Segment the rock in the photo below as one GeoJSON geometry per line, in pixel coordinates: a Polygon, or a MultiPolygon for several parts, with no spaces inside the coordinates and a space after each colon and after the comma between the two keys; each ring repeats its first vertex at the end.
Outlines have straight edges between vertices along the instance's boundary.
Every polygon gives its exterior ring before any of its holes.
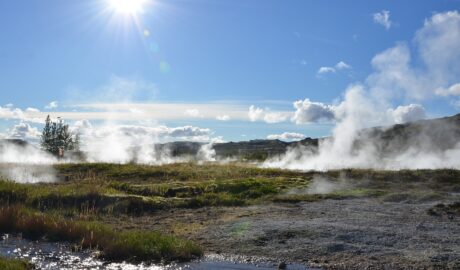
{"type": "Polygon", "coordinates": [[[281,262],[280,264],[279,262],[278,269],[287,269],[287,264],[285,262],[281,262]]]}

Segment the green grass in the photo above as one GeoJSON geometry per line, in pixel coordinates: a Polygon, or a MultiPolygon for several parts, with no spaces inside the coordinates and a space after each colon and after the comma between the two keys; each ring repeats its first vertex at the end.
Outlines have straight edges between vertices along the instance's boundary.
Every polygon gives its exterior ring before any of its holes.
{"type": "Polygon", "coordinates": [[[13,259],[0,257],[0,269],[5,270],[30,270],[34,269],[32,265],[25,261],[17,259],[13,259]]]}
{"type": "Polygon", "coordinates": [[[17,184],[6,181],[0,181],[0,201],[6,205],[18,203],[41,211],[64,210],[71,215],[92,214],[134,214],[151,213],[171,208],[193,208],[211,206],[242,206],[261,202],[291,187],[307,184],[312,175],[303,173],[269,169],[263,169],[242,165],[220,165],[212,164],[200,165],[188,163],[159,166],[104,164],[64,164],[55,166],[61,182],[54,184],[17,184]]]}
{"type": "Polygon", "coordinates": [[[66,220],[59,217],[36,212],[17,206],[0,208],[0,233],[21,234],[25,239],[36,240],[45,239],[51,241],[64,241],[74,244],[76,249],[96,249],[101,250],[104,258],[115,261],[152,261],[156,262],[165,261],[187,261],[202,255],[202,249],[197,245],[190,241],[168,235],[164,235],[158,232],[129,230],[131,231],[117,231],[110,227],[96,222],[78,221],[66,220]]]}
{"type": "MultiPolygon", "coordinates": [[[[392,200],[391,195],[395,198],[401,193],[421,193],[416,197],[422,197],[426,190],[434,190],[439,194],[453,190],[460,190],[460,172],[456,170],[413,170],[391,171],[361,170],[352,169],[323,172],[301,172],[259,168],[243,164],[210,164],[198,165],[194,163],[185,163],[154,166],[127,164],[64,164],[56,165],[55,169],[61,181],[55,184],[17,184],[6,181],[0,181],[0,202],[6,205],[18,203],[42,211],[64,211],[70,216],[92,216],[96,214],[124,214],[137,215],[175,208],[195,208],[213,206],[241,206],[269,202],[309,202],[327,199],[342,199],[358,197],[380,197],[388,195],[388,200],[392,200]],[[351,188],[323,195],[289,192],[294,189],[306,189],[316,174],[329,179],[345,179],[353,184],[351,188]]],[[[426,194],[425,199],[436,198],[436,194],[432,195],[426,194]]]]}
{"type": "Polygon", "coordinates": [[[226,165],[212,164],[198,165],[195,163],[180,163],[157,166],[130,164],[85,163],[81,164],[61,164],[55,166],[62,178],[70,180],[85,178],[103,177],[108,180],[135,181],[163,182],[176,181],[195,181],[233,179],[237,179],[251,177],[270,177],[281,176],[288,177],[297,176],[302,173],[276,169],[263,169],[245,164],[224,164],[226,165]]]}

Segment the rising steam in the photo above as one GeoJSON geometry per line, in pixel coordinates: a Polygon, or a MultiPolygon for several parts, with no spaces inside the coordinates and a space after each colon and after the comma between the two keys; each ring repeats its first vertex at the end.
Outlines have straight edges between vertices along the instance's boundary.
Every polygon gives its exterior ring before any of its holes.
{"type": "Polygon", "coordinates": [[[424,116],[424,110],[421,106],[413,104],[393,109],[392,104],[401,99],[418,101],[447,93],[438,89],[450,89],[457,84],[460,73],[460,51],[460,14],[456,11],[434,14],[415,35],[416,52],[415,56],[423,66],[416,68],[412,66],[411,51],[407,44],[401,43],[375,56],[372,62],[375,72],[370,75],[364,83],[352,85],[345,92],[343,100],[340,104],[332,108],[336,125],[330,138],[320,140],[318,149],[299,147],[290,149],[284,156],[272,159],[264,163],[264,167],[275,167],[302,170],[324,170],[346,168],[409,169],[430,168],[460,168],[460,160],[459,123],[440,123],[434,130],[418,128],[409,133],[409,139],[395,137],[391,139],[373,136],[371,132],[365,132],[366,128],[373,126],[386,126],[412,120],[417,116],[424,116]],[[441,147],[446,141],[450,142],[449,147],[441,147]]]}
{"type": "Polygon", "coordinates": [[[20,145],[16,143],[6,141],[0,145],[0,178],[4,178],[10,180],[21,183],[56,182],[56,173],[51,164],[57,161],[53,156],[31,145],[20,145]]]}

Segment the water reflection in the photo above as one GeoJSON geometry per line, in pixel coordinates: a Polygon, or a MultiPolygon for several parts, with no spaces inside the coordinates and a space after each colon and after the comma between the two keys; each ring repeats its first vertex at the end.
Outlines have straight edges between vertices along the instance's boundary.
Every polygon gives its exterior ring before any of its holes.
{"type": "MultiPolygon", "coordinates": [[[[39,269],[43,269],[56,270],[60,269],[67,270],[84,270],[88,269],[113,270],[180,270],[184,269],[197,270],[209,270],[213,269],[226,270],[261,270],[276,269],[275,265],[271,263],[261,262],[256,265],[241,263],[241,258],[236,257],[232,258],[215,255],[210,255],[199,261],[190,263],[162,265],[155,265],[120,263],[107,263],[96,258],[93,253],[88,251],[78,252],[72,252],[67,244],[40,242],[33,242],[18,238],[5,235],[0,244],[0,255],[6,257],[10,257],[26,259],[32,263],[39,269]]],[[[305,266],[295,265],[289,265],[287,269],[296,270],[306,270],[305,266]]]]}

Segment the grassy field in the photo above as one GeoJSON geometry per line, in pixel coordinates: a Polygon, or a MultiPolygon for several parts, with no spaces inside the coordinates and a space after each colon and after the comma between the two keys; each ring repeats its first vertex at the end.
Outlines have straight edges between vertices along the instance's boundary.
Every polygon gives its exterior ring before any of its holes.
{"type": "MultiPolygon", "coordinates": [[[[55,183],[29,184],[21,184],[12,182],[7,179],[0,180],[0,203],[4,206],[0,210],[0,233],[20,233],[27,238],[71,242],[78,248],[96,248],[102,251],[105,258],[112,260],[151,261],[187,260],[203,255],[203,248],[188,240],[163,232],[157,232],[133,230],[117,230],[100,222],[107,217],[119,218],[128,216],[132,218],[177,209],[195,209],[214,207],[244,206],[271,203],[289,203],[310,202],[328,199],[337,200],[356,197],[374,197],[386,201],[410,200],[419,201],[441,197],[447,192],[460,191],[460,172],[455,170],[378,171],[372,170],[347,170],[323,172],[300,172],[258,168],[249,165],[235,164],[205,164],[184,163],[159,166],[106,164],[62,164],[54,166],[59,180],[55,183]],[[336,186],[331,190],[320,194],[310,191],[319,178],[328,181],[329,185],[336,186]]],[[[14,165],[0,165],[0,169],[14,165]]]]}
{"type": "Polygon", "coordinates": [[[8,181],[8,179],[0,180],[0,200],[5,205],[20,204],[29,208],[49,212],[56,211],[69,217],[89,217],[99,214],[122,214],[137,215],[175,208],[198,208],[210,206],[241,206],[268,202],[286,202],[313,201],[330,198],[335,199],[357,196],[388,196],[390,200],[393,193],[400,194],[405,189],[409,196],[436,196],[436,192],[448,191],[458,186],[459,171],[451,170],[380,171],[368,170],[353,170],[331,171],[323,173],[313,172],[299,172],[258,168],[247,165],[218,165],[214,164],[198,165],[191,163],[158,166],[103,164],[64,164],[55,166],[60,182],[49,184],[20,184],[8,181]],[[338,189],[324,194],[312,194],[308,190],[310,183],[318,176],[333,183],[346,183],[338,189]],[[430,195],[429,190],[435,192],[430,195]]]}

